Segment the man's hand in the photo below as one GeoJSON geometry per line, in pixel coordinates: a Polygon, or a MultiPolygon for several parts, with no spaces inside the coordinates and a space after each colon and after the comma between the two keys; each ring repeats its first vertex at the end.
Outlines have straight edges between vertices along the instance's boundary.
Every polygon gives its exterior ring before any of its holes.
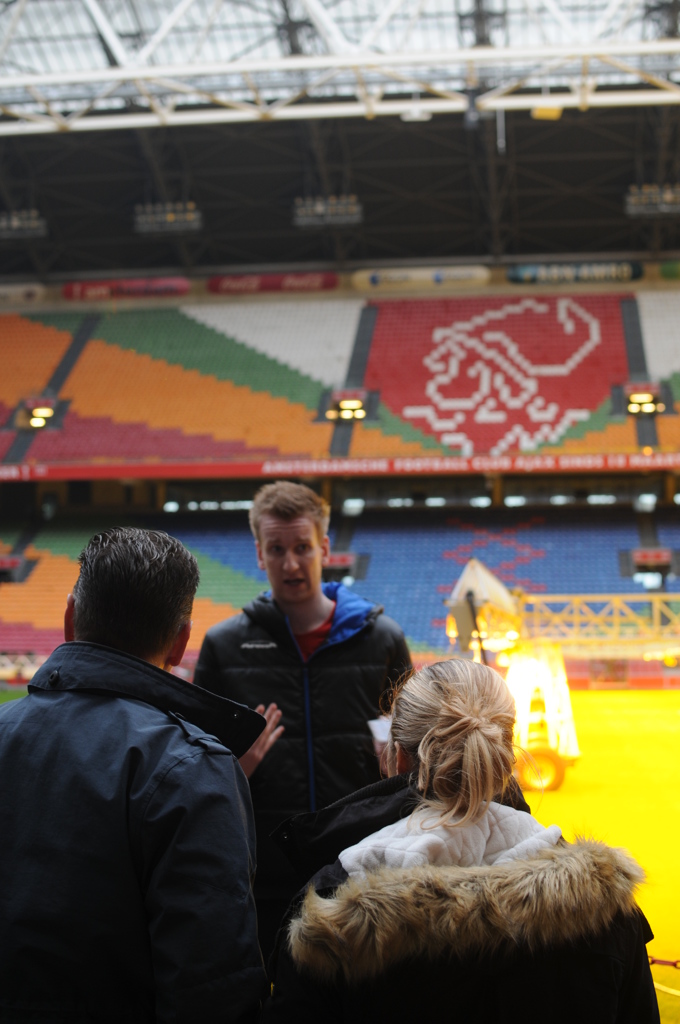
{"type": "Polygon", "coordinates": [[[284,730],[284,726],[279,725],[282,716],[282,712],[274,702],[265,709],[264,703],[259,705],[254,709],[264,716],[267,724],[259,737],[239,760],[241,767],[247,778],[251,776],[272,746],[276,743],[284,730]]]}

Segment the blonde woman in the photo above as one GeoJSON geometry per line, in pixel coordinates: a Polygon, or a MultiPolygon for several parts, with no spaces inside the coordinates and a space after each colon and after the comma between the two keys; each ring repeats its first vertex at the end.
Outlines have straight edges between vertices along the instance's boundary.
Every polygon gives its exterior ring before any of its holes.
{"type": "Polygon", "coordinates": [[[655,1024],[660,1019],[644,945],[652,933],[634,898],[644,873],[627,854],[594,841],[565,842],[558,826],[542,827],[517,797],[513,776],[514,702],[502,678],[491,669],[460,659],[430,665],[410,677],[394,695],[387,762],[390,778],[331,806],[311,819],[303,816],[287,824],[279,838],[287,848],[297,848],[309,866],[323,853],[331,864],[317,872],[304,898],[293,908],[270,967],[275,986],[264,1012],[265,1021],[371,1022],[420,1019],[493,1024],[548,1020],[552,1024],[655,1024]]]}

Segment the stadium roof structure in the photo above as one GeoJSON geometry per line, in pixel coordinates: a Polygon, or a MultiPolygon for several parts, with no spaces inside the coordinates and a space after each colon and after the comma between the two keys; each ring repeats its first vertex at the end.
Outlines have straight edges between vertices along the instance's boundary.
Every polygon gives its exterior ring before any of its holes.
{"type": "Polygon", "coordinates": [[[122,128],[393,115],[415,120],[446,112],[587,109],[598,107],[680,104],[678,3],[669,0],[391,0],[1,0],[0,11],[0,134],[91,131],[122,128]]]}
{"type": "Polygon", "coordinates": [[[625,199],[630,185],[680,183],[680,0],[83,0],[0,0],[0,219],[20,210],[38,211],[43,237],[0,237],[0,276],[6,280],[178,269],[189,274],[253,268],[352,268],[419,261],[514,263],[535,257],[677,259],[680,254],[680,217],[634,218],[626,214],[625,199]],[[134,233],[135,206],[192,201],[201,213],[201,230],[181,236],[134,233]],[[302,226],[294,220],[295,201],[356,194],[364,220],[345,225],[302,226]]]}

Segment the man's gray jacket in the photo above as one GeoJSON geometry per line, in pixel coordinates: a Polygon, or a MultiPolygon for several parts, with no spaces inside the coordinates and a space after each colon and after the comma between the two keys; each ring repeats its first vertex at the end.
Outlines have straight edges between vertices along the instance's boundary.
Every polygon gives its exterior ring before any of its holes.
{"type": "Polygon", "coordinates": [[[29,696],[4,706],[0,713],[0,1016],[2,1024],[100,1024],[184,1024],[250,1021],[257,1014],[265,979],[258,945],[251,882],[254,869],[254,830],[247,782],[227,743],[240,755],[258,734],[264,721],[258,715],[196,688],[132,656],[90,643],[69,643],[57,648],[29,685],[29,696]]]}

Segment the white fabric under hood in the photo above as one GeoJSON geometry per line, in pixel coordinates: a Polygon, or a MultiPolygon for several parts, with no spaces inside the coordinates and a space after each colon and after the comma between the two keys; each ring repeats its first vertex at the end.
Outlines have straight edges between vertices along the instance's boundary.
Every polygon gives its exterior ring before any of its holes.
{"type": "Polygon", "coordinates": [[[361,877],[382,867],[407,868],[428,864],[443,866],[456,865],[461,867],[490,865],[533,856],[542,848],[555,846],[561,837],[561,830],[555,825],[546,828],[525,812],[493,802],[481,819],[474,823],[459,827],[443,825],[428,828],[437,818],[431,809],[418,809],[409,817],[389,825],[342,852],[339,859],[350,877],[361,877]]]}

